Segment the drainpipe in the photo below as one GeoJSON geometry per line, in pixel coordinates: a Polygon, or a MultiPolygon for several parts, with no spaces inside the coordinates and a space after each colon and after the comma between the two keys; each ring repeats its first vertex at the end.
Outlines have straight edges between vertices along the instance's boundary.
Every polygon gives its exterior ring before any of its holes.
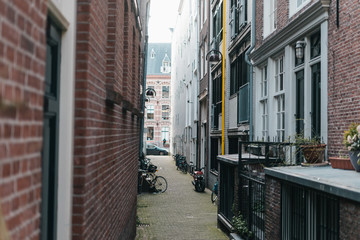
{"type": "Polygon", "coordinates": [[[249,140],[252,141],[253,139],[253,66],[250,60],[249,59],[249,55],[255,46],[256,39],[255,32],[255,26],[256,16],[255,12],[256,8],[256,0],[252,0],[252,11],[251,32],[251,44],[250,48],[246,51],[245,55],[245,59],[246,63],[250,66],[249,87],[249,99],[250,97],[249,104],[249,140]]]}
{"type": "MultiPolygon", "coordinates": [[[[225,58],[223,58],[222,61],[222,128],[221,147],[221,155],[224,155],[225,153],[225,58]]],[[[226,40],[225,41],[226,34],[226,9],[226,0],[223,0],[223,47],[223,57],[227,56],[226,55],[226,46],[225,48],[226,40]]]]}
{"type": "MultiPolygon", "coordinates": [[[[201,72],[201,63],[200,65],[201,58],[199,52],[200,54],[200,49],[199,44],[200,46],[199,35],[200,27],[202,23],[200,23],[200,19],[198,19],[198,21],[196,33],[196,37],[197,45],[196,44],[197,52],[197,69],[198,69],[196,77],[197,79],[197,85],[196,98],[193,99],[197,99],[196,105],[197,105],[196,111],[197,121],[196,126],[197,136],[195,150],[195,166],[198,166],[198,162],[200,168],[200,162],[199,155],[200,157],[199,150],[199,143],[201,143],[200,129],[201,125],[200,112],[200,102],[198,96],[199,96],[200,86],[200,79],[199,72],[201,72]]],[[[199,11],[199,2],[198,0],[195,8],[199,11]]],[[[198,17],[199,16],[199,12],[198,13],[198,17]]]]}
{"type": "Polygon", "coordinates": [[[143,148],[144,142],[143,144],[144,136],[143,138],[144,132],[144,127],[145,109],[145,96],[146,84],[147,66],[147,57],[148,39],[148,35],[146,35],[145,38],[144,56],[143,55],[144,59],[143,80],[142,89],[143,90],[141,102],[141,112],[142,110],[143,115],[140,122],[141,128],[140,139],[139,156],[139,160],[141,157],[143,152],[143,148]]]}

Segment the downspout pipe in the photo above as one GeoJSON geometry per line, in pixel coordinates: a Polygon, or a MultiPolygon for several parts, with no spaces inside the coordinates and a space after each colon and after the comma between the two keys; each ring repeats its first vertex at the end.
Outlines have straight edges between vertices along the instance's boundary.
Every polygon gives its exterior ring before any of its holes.
{"type": "Polygon", "coordinates": [[[249,87],[249,140],[252,141],[253,139],[253,66],[250,60],[249,59],[249,55],[254,48],[255,47],[256,39],[255,31],[256,13],[256,0],[252,0],[252,10],[251,31],[251,44],[250,48],[246,51],[245,55],[245,59],[246,63],[250,66],[249,87]]]}
{"type": "Polygon", "coordinates": [[[148,36],[146,33],[145,40],[145,44],[143,56],[144,58],[143,80],[142,87],[143,92],[142,93],[141,106],[141,110],[143,114],[140,124],[141,125],[140,138],[139,157],[140,160],[143,154],[144,138],[144,127],[145,109],[145,102],[146,96],[145,98],[146,92],[145,94],[146,86],[147,67],[147,58],[148,40],[148,36]]]}

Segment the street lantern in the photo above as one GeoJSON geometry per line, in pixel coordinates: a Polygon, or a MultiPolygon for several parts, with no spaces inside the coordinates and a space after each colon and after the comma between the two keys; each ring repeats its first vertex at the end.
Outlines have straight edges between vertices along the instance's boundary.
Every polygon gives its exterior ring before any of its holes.
{"type": "Polygon", "coordinates": [[[302,59],[304,55],[304,50],[306,45],[305,41],[297,41],[296,43],[295,50],[296,56],[298,59],[302,59]]]}
{"type": "Polygon", "coordinates": [[[206,56],[206,59],[209,60],[210,63],[215,64],[222,61],[223,56],[221,52],[217,50],[213,49],[209,51],[206,56]]]}
{"type": "Polygon", "coordinates": [[[155,97],[156,95],[156,91],[152,88],[147,88],[145,91],[145,95],[149,97],[155,97]]]}

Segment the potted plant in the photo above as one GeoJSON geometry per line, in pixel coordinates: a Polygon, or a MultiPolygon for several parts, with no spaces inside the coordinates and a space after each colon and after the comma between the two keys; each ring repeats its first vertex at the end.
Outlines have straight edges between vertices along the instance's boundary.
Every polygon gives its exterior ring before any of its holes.
{"type": "Polygon", "coordinates": [[[350,160],[355,170],[358,172],[360,171],[360,125],[355,123],[352,123],[349,128],[349,130],[345,131],[344,135],[344,139],[343,143],[347,148],[349,152],[350,160]]]}
{"type": "Polygon", "coordinates": [[[322,163],[324,158],[326,146],[326,144],[321,143],[320,138],[318,137],[313,138],[309,138],[303,137],[303,134],[297,134],[295,137],[295,142],[297,146],[299,146],[307,163],[310,164],[315,164],[322,163]]]}
{"type": "Polygon", "coordinates": [[[340,156],[329,157],[329,161],[331,162],[331,167],[334,168],[348,170],[354,170],[354,168],[351,162],[349,157],[348,156],[338,155],[340,156]]]}

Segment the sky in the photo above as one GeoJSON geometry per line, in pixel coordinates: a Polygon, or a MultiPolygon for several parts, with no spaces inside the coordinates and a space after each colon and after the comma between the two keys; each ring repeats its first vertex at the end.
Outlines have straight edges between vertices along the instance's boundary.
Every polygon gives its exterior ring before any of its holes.
{"type": "Polygon", "coordinates": [[[149,42],[156,43],[167,43],[171,42],[171,33],[169,29],[174,27],[176,22],[177,13],[179,2],[181,0],[151,0],[150,8],[149,31],[149,42]]]}

